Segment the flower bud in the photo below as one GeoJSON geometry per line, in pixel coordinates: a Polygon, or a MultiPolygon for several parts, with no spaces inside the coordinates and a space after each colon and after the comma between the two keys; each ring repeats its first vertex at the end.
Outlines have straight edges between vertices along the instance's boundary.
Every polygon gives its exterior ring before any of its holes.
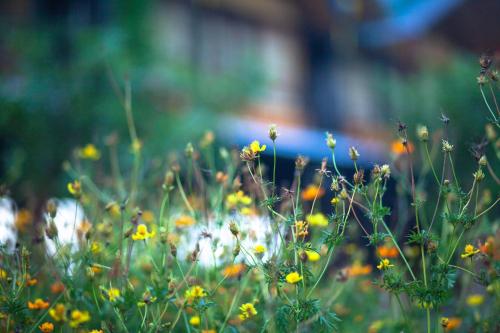
{"type": "Polygon", "coordinates": [[[484,180],[485,176],[484,172],[480,169],[477,170],[477,171],[473,173],[474,179],[478,182],[482,182],[480,181],[484,180]]]}
{"type": "Polygon", "coordinates": [[[308,162],[307,158],[301,155],[299,155],[296,159],[295,163],[297,170],[301,171],[302,170],[304,169],[308,162]]]}
{"type": "Polygon", "coordinates": [[[326,143],[329,148],[333,150],[336,146],[336,141],[331,133],[327,132],[326,135],[326,143]]]}
{"type": "Polygon", "coordinates": [[[277,138],[278,135],[277,130],[277,126],[275,124],[271,124],[269,130],[269,138],[274,142],[277,138]]]}
{"type": "Polygon", "coordinates": [[[236,237],[238,236],[239,232],[238,228],[236,224],[237,223],[231,222],[229,226],[231,233],[236,237]]]}
{"type": "Polygon", "coordinates": [[[50,199],[47,203],[46,208],[47,212],[51,218],[54,218],[56,216],[57,212],[57,204],[55,200],[54,199],[50,199]]]}
{"type": "Polygon", "coordinates": [[[194,148],[191,142],[190,142],[186,145],[185,152],[186,157],[191,158],[193,154],[194,150],[194,148]]]}
{"type": "Polygon", "coordinates": [[[478,164],[481,166],[486,166],[487,164],[487,159],[485,155],[484,155],[479,159],[478,164]]]}
{"type": "Polygon", "coordinates": [[[57,237],[58,235],[58,230],[53,220],[51,220],[49,224],[45,230],[46,235],[49,239],[53,239],[57,237]]]}
{"type": "Polygon", "coordinates": [[[170,170],[166,172],[164,178],[164,185],[168,186],[168,187],[173,185],[174,181],[174,173],[170,170]]]}
{"type": "Polygon", "coordinates": [[[424,142],[428,141],[429,135],[429,134],[428,130],[426,126],[419,126],[417,129],[417,135],[420,140],[424,142]]]}
{"type": "Polygon", "coordinates": [[[354,147],[350,147],[349,150],[349,155],[351,160],[356,161],[359,157],[360,156],[356,148],[354,147]]]}

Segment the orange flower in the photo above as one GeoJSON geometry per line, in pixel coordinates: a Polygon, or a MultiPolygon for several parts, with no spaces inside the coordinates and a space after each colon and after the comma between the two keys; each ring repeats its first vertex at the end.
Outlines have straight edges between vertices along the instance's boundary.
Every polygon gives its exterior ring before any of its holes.
{"type": "Polygon", "coordinates": [[[64,284],[60,281],[57,281],[53,283],[50,288],[51,288],[51,292],[54,294],[58,294],[63,292],[65,289],[65,288],[64,284]]]}
{"type": "Polygon", "coordinates": [[[244,271],[246,266],[242,263],[237,263],[239,264],[235,264],[227,266],[223,271],[223,275],[229,277],[229,278],[233,278],[237,277],[244,271]]]}
{"type": "Polygon", "coordinates": [[[187,227],[194,225],[197,222],[191,216],[185,215],[181,215],[175,222],[176,227],[180,228],[187,227]]]}
{"type": "Polygon", "coordinates": [[[33,217],[30,211],[29,211],[25,209],[21,209],[16,216],[15,223],[16,229],[22,232],[26,231],[27,227],[32,224],[33,217]]]}
{"type": "MultiPolygon", "coordinates": [[[[398,156],[402,155],[406,153],[406,149],[401,140],[393,140],[391,144],[391,149],[392,153],[398,156]]],[[[410,142],[408,140],[407,146],[410,153],[412,153],[414,150],[414,145],[410,142]]]]}
{"type": "Polygon", "coordinates": [[[48,333],[53,332],[54,328],[54,325],[52,323],[48,322],[45,322],[39,326],[40,331],[44,333],[48,333]]]}
{"type": "Polygon", "coordinates": [[[323,196],[325,192],[325,190],[321,187],[319,187],[313,184],[309,184],[302,192],[302,199],[305,201],[313,201],[316,197],[319,198],[323,196]]]}
{"type": "Polygon", "coordinates": [[[382,245],[377,248],[377,252],[380,257],[389,258],[396,258],[398,255],[399,254],[397,248],[395,247],[382,245]]]}
{"type": "Polygon", "coordinates": [[[446,332],[456,329],[460,327],[462,322],[462,319],[457,317],[452,317],[448,318],[442,318],[441,320],[441,324],[446,332]]]}
{"type": "Polygon", "coordinates": [[[49,303],[42,300],[43,299],[37,298],[34,302],[28,301],[28,309],[33,310],[41,310],[46,309],[49,307],[49,303]]]}
{"type": "Polygon", "coordinates": [[[353,277],[369,275],[372,271],[372,266],[370,265],[362,265],[357,261],[352,264],[351,266],[346,268],[348,277],[353,277]]]}
{"type": "Polygon", "coordinates": [[[489,236],[485,242],[485,243],[480,245],[479,248],[482,253],[486,255],[494,258],[494,260],[499,260],[500,258],[500,253],[499,248],[497,244],[495,244],[495,240],[493,236],[489,236]]]}

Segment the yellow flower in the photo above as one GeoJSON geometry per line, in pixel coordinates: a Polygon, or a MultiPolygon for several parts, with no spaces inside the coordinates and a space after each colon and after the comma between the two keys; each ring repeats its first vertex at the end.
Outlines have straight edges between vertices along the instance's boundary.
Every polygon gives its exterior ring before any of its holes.
{"type": "Polygon", "coordinates": [[[49,314],[52,318],[54,320],[57,322],[65,321],[66,319],[66,308],[64,305],[64,304],[59,303],[49,310],[49,314]]]}
{"type": "Polygon", "coordinates": [[[54,325],[52,323],[48,322],[45,322],[39,326],[40,331],[44,333],[48,333],[53,332],[54,328],[54,325]]]}
{"type": "Polygon", "coordinates": [[[83,159],[96,160],[100,159],[101,154],[99,150],[92,144],[87,144],[86,146],[78,150],[78,156],[83,159]]]}
{"type": "Polygon", "coordinates": [[[473,245],[469,244],[467,244],[464,249],[464,253],[461,254],[461,258],[467,258],[472,256],[480,252],[480,250],[475,248],[473,245]]]}
{"type": "Polygon", "coordinates": [[[81,324],[90,321],[91,318],[88,311],[84,311],[74,310],[71,313],[71,319],[69,324],[72,328],[76,328],[77,327],[81,324]]]}
{"type": "Polygon", "coordinates": [[[312,262],[316,262],[316,261],[320,260],[320,254],[315,251],[310,250],[306,250],[305,252],[308,260],[312,262]]]}
{"type": "Polygon", "coordinates": [[[203,330],[200,332],[205,333],[217,333],[215,329],[210,329],[206,330],[203,330]]]}
{"type": "Polygon", "coordinates": [[[102,248],[100,243],[98,242],[92,242],[90,249],[93,254],[97,254],[101,252],[102,248]]]}
{"type": "Polygon", "coordinates": [[[190,216],[186,215],[181,215],[175,222],[176,227],[182,228],[183,227],[188,227],[193,225],[196,223],[195,219],[190,216]]]}
{"type": "Polygon", "coordinates": [[[145,210],[142,215],[142,219],[145,223],[149,224],[155,221],[155,217],[154,213],[150,210],[145,210]]]}
{"type": "Polygon", "coordinates": [[[90,333],[104,333],[103,330],[100,330],[94,329],[89,332],[90,333]]]}
{"type": "Polygon", "coordinates": [[[380,331],[383,327],[384,325],[383,321],[379,320],[375,320],[377,321],[372,322],[368,329],[368,333],[376,333],[380,331]]]}
{"type": "Polygon", "coordinates": [[[150,232],[149,233],[145,224],[138,224],[136,232],[132,235],[132,239],[135,240],[143,240],[154,237],[155,233],[154,231],[150,232]]]}
{"type": "Polygon", "coordinates": [[[185,296],[189,303],[190,302],[201,299],[202,298],[208,295],[206,293],[204,290],[201,286],[197,285],[194,286],[187,290],[186,289],[185,296]]]}
{"type": "Polygon", "coordinates": [[[240,306],[240,313],[239,317],[241,320],[245,320],[255,316],[258,313],[252,303],[245,303],[240,306]]]}
{"type": "Polygon", "coordinates": [[[67,186],[69,193],[75,197],[76,199],[80,198],[82,193],[81,188],[81,184],[79,180],[74,180],[72,183],[68,183],[67,186]]]}
{"type": "Polygon", "coordinates": [[[335,196],[337,197],[333,197],[331,200],[331,204],[335,206],[336,205],[340,202],[340,201],[339,197],[335,196]]]}
{"type": "Polygon", "coordinates": [[[16,214],[15,223],[16,229],[22,232],[26,231],[27,227],[32,224],[33,218],[33,217],[30,211],[26,209],[22,209],[16,214]]]}
{"type": "Polygon", "coordinates": [[[328,220],[326,216],[324,214],[320,213],[315,213],[317,214],[311,214],[307,215],[306,220],[310,225],[315,226],[324,227],[328,226],[328,220]]]}
{"type": "Polygon", "coordinates": [[[380,270],[385,270],[389,268],[394,267],[394,265],[390,263],[389,259],[383,258],[385,259],[382,259],[377,267],[380,270]]]}
{"type": "Polygon", "coordinates": [[[108,297],[111,302],[115,302],[120,296],[120,290],[116,288],[110,288],[107,292],[108,297]]]}
{"type": "Polygon", "coordinates": [[[250,148],[252,152],[256,154],[260,152],[262,152],[266,150],[266,145],[263,145],[261,146],[259,141],[255,140],[250,144],[250,148]]]}
{"type": "Polygon", "coordinates": [[[267,251],[266,247],[260,244],[259,244],[254,247],[254,252],[257,254],[262,254],[267,251]]]}
{"type": "Polygon", "coordinates": [[[8,276],[7,272],[3,269],[0,269],[0,280],[6,280],[8,276]]]}
{"type": "Polygon", "coordinates": [[[223,271],[223,275],[228,277],[231,278],[237,277],[244,271],[245,267],[245,265],[241,263],[237,263],[239,264],[233,264],[226,267],[223,271]]]}
{"type": "Polygon", "coordinates": [[[304,237],[308,235],[308,225],[306,222],[302,221],[296,221],[295,224],[295,232],[297,237],[304,237]]]}
{"type": "Polygon", "coordinates": [[[468,296],[466,300],[467,304],[472,307],[475,307],[481,305],[484,301],[484,296],[480,294],[473,294],[469,296],[468,296]]]}
{"type": "Polygon", "coordinates": [[[243,191],[238,191],[228,195],[226,198],[226,206],[229,208],[234,208],[239,205],[246,206],[250,205],[252,202],[252,198],[246,195],[245,195],[243,191]]]}
{"type": "Polygon", "coordinates": [[[49,303],[42,300],[43,299],[37,298],[34,302],[28,301],[28,309],[33,310],[43,310],[48,308],[49,307],[49,303]]]}
{"type": "Polygon", "coordinates": [[[301,281],[303,278],[299,273],[295,272],[290,272],[292,273],[287,274],[285,279],[286,279],[287,282],[291,284],[295,284],[301,281]]]}
{"type": "Polygon", "coordinates": [[[194,316],[190,318],[189,322],[192,326],[196,326],[200,325],[201,320],[199,316],[194,316]]]}
{"type": "Polygon", "coordinates": [[[322,187],[319,187],[313,184],[310,184],[303,190],[301,196],[304,201],[312,201],[316,198],[320,198],[324,195],[325,191],[322,187]]]}

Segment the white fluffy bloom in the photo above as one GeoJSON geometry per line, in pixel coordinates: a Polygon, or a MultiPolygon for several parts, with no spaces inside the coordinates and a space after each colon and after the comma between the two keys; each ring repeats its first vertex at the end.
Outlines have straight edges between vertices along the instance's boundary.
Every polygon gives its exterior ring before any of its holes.
{"type": "Polygon", "coordinates": [[[0,198],[0,245],[4,245],[8,251],[13,251],[14,247],[17,240],[17,231],[15,227],[15,204],[11,199],[7,198],[0,198]]]}

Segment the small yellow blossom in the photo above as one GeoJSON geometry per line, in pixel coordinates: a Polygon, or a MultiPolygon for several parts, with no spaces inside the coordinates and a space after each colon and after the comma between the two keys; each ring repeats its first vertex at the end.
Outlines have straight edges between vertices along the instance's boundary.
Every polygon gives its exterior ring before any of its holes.
{"type": "Polygon", "coordinates": [[[193,326],[199,326],[201,322],[201,320],[199,316],[194,316],[190,318],[189,323],[193,326]]]}
{"type": "Polygon", "coordinates": [[[236,263],[238,264],[233,264],[226,267],[223,271],[223,275],[228,277],[231,278],[237,277],[244,271],[245,267],[245,265],[241,263],[236,263]]]}
{"type": "Polygon", "coordinates": [[[331,202],[331,204],[335,206],[336,205],[340,202],[340,198],[337,196],[335,197],[333,197],[330,202],[331,202]]]}
{"type": "Polygon", "coordinates": [[[467,258],[475,255],[476,254],[480,252],[480,250],[475,248],[473,245],[469,244],[467,244],[464,249],[464,253],[461,254],[461,258],[467,258]]]}
{"type": "Polygon", "coordinates": [[[99,160],[99,159],[101,155],[100,151],[92,144],[87,144],[86,146],[78,150],[78,156],[83,159],[95,160],[99,160]]]}
{"type": "Polygon", "coordinates": [[[308,235],[308,225],[306,222],[302,221],[296,221],[295,224],[295,233],[297,237],[304,237],[308,235]]]}
{"type": "Polygon", "coordinates": [[[71,319],[69,323],[70,327],[75,328],[82,324],[91,320],[91,318],[89,312],[87,311],[73,310],[70,317],[71,319]]]}
{"type": "Polygon", "coordinates": [[[250,318],[256,316],[258,312],[256,310],[253,304],[251,303],[245,303],[240,306],[240,312],[239,317],[241,320],[245,320],[250,318]]]}
{"type": "Polygon", "coordinates": [[[310,250],[306,250],[305,252],[308,260],[312,262],[315,262],[321,259],[319,258],[321,257],[319,253],[315,251],[310,250]]]}
{"type": "Polygon", "coordinates": [[[295,284],[301,281],[304,278],[297,272],[292,272],[288,274],[287,274],[285,278],[287,282],[291,284],[295,284]]]}
{"type": "Polygon", "coordinates": [[[194,218],[190,216],[186,215],[182,215],[178,217],[175,222],[176,227],[180,228],[187,227],[194,225],[196,222],[194,218]]]}
{"type": "Polygon", "coordinates": [[[254,252],[257,254],[261,254],[265,253],[267,249],[266,248],[266,247],[260,244],[257,244],[254,248],[254,252]]]}
{"type": "Polygon", "coordinates": [[[101,330],[94,329],[89,332],[90,333],[105,333],[103,332],[105,331],[101,330]]]}
{"type": "Polygon", "coordinates": [[[192,286],[190,289],[186,290],[185,295],[185,296],[189,303],[190,302],[201,299],[202,298],[208,295],[206,293],[202,287],[198,285],[194,285],[196,286],[192,286]]]}
{"type": "Polygon", "coordinates": [[[484,301],[484,296],[480,294],[473,294],[469,296],[468,296],[466,300],[466,302],[469,306],[474,307],[481,305],[484,301]]]}
{"type": "Polygon", "coordinates": [[[3,269],[0,269],[0,280],[6,280],[8,276],[7,272],[3,269]]]}
{"type": "Polygon", "coordinates": [[[154,237],[155,233],[154,231],[150,232],[148,232],[147,227],[145,224],[138,224],[136,232],[132,235],[132,239],[135,240],[143,240],[154,237]]]}
{"type": "Polygon", "coordinates": [[[49,303],[44,301],[40,298],[36,298],[34,302],[28,301],[28,309],[33,310],[43,310],[48,308],[49,307],[49,303]]]}
{"type": "Polygon", "coordinates": [[[81,183],[79,180],[75,180],[72,182],[67,184],[67,188],[70,194],[74,196],[76,199],[80,198],[82,193],[81,188],[81,183]]]}
{"type": "Polygon", "coordinates": [[[229,208],[234,208],[239,205],[243,206],[247,206],[251,204],[252,202],[252,198],[246,195],[245,195],[243,191],[238,191],[228,195],[226,198],[226,206],[229,208]]]}
{"type": "Polygon", "coordinates": [[[207,330],[203,330],[200,332],[205,333],[216,333],[218,332],[214,329],[209,329],[207,330]]]}
{"type": "Polygon", "coordinates": [[[98,242],[92,242],[91,245],[90,249],[93,254],[98,254],[102,251],[102,247],[100,243],[98,242]]]}
{"type": "Polygon", "coordinates": [[[263,145],[261,146],[259,141],[255,140],[249,146],[252,152],[256,154],[260,152],[264,152],[266,149],[266,145],[263,145]]]}
{"type": "Polygon", "coordinates": [[[306,220],[310,225],[315,226],[324,227],[328,226],[328,220],[326,216],[324,214],[320,213],[314,213],[316,214],[311,214],[307,215],[306,220]]]}
{"type": "Polygon", "coordinates": [[[48,333],[53,332],[54,328],[54,325],[52,323],[48,322],[45,322],[39,326],[40,331],[44,333],[48,333]]]}
{"type": "Polygon", "coordinates": [[[57,322],[65,321],[66,319],[66,308],[64,305],[64,304],[59,303],[49,310],[49,314],[52,318],[54,320],[57,322]]]}
{"type": "Polygon", "coordinates": [[[383,258],[385,259],[382,259],[377,267],[380,270],[385,270],[389,268],[394,267],[394,265],[390,263],[389,259],[383,258]]]}
{"type": "Polygon", "coordinates": [[[119,289],[115,288],[110,288],[107,292],[108,297],[111,302],[115,302],[120,296],[121,294],[119,289]]]}

